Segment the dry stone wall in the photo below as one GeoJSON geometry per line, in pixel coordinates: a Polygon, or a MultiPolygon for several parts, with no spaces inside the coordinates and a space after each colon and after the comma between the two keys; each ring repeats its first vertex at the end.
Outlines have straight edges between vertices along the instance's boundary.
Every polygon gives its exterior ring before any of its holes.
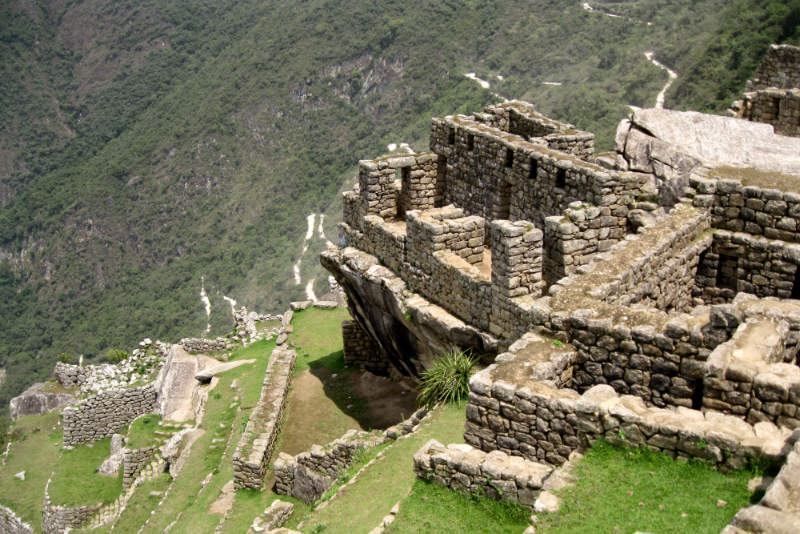
{"type": "Polygon", "coordinates": [[[766,123],[772,125],[776,134],[796,137],[800,136],[800,89],[786,89],[769,88],[751,92],[745,93],[743,98],[738,116],[747,120],[766,123]]]}
{"type": "Polygon", "coordinates": [[[545,217],[545,239],[544,266],[545,278],[550,284],[568,275],[576,272],[577,268],[590,262],[596,253],[606,251],[626,236],[627,230],[627,217],[614,217],[610,208],[593,206],[580,202],[572,202],[561,216],[545,217]]]}
{"type": "Polygon", "coordinates": [[[127,490],[135,481],[140,471],[152,461],[157,452],[158,446],[153,446],[137,449],[125,450],[123,456],[123,490],[127,490]]]}
{"type": "Polygon", "coordinates": [[[789,89],[788,88],[800,87],[800,47],[789,45],[772,44],[767,50],[759,66],[753,79],[748,81],[746,90],[750,91],[772,87],[789,89]]]}
{"type": "Polygon", "coordinates": [[[50,499],[46,485],[45,489],[44,502],[42,514],[42,528],[43,534],[61,534],[67,532],[71,529],[76,529],[89,522],[92,517],[102,508],[102,503],[73,507],[54,505],[50,499]]]}
{"type": "Polygon", "coordinates": [[[419,478],[432,481],[441,486],[465,493],[484,495],[495,500],[504,499],[532,508],[542,490],[545,481],[553,471],[553,467],[528,460],[519,456],[512,456],[498,450],[487,453],[465,444],[451,444],[446,447],[435,440],[429,440],[414,456],[414,471],[419,478]]]}
{"type": "Polygon", "coordinates": [[[217,337],[216,339],[194,338],[185,338],[180,340],[180,345],[187,351],[191,353],[193,351],[203,354],[222,350],[226,350],[234,346],[235,342],[230,339],[222,337],[217,337]]]}
{"type": "Polygon", "coordinates": [[[33,528],[19,517],[10,509],[4,506],[0,505],[0,532],[7,534],[33,534],[33,528]]]}
{"type": "Polygon", "coordinates": [[[532,460],[558,465],[565,462],[572,451],[584,449],[598,439],[630,446],[643,446],[662,451],[674,457],[697,458],[732,469],[742,469],[753,454],[781,460],[781,451],[790,432],[765,421],[751,426],[739,418],[712,411],[702,412],[681,407],[665,409],[647,406],[640,397],[630,395],[620,396],[609,385],[597,385],[581,395],[570,389],[555,389],[543,382],[514,383],[492,377],[491,367],[473,376],[470,385],[470,400],[468,406],[465,439],[468,443],[485,451],[498,450],[532,460]]]}
{"type": "Polygon", "coordinates": [[[263,383],[260,398],[250,417],[233,455],[234,487],[238,489],[247,488],[262,489],[268,465],[278,433],[296,359],[296,352],[279,346],[272,352],[263,383]]]}
{"type": "Polygon", "coordinates": [[[695,206],[710,209],[712,218],[712,227],[735,232],[745,232],[752,235],[789,242],[800,242],[800,235],[798,231],[800,219],[800,193],[773,188],[780,184],[774,176],[752,170],[753,176],[745,186],[740,179],[726,177],[730,173],[724,169],[698,171],[690,177],[690,192],[695,206]]]}
{"type": "Polygon", "coordinates": [[[352,320],[347,320],[342,322],[342,329],[344,360],[345,365],[357,367],[364,369],[376,374],[384,375],[388,373],[388,364],[382,352],[370,337],[356,321],[352,320]]]}
{"type": "Polygon", "coordinates": [[[76,365],[68,364],[61,362],[56,362],[54,370],[54,375],[61,385],[66,388],[70,388],[82,385],[91,373],[88,368],[76,365]]]}
{"type": "Polygon", "coordinates": [[[694,294],[707,303],[729,302],[740,292],[751,294],[761,297],[775,296],[782,298],[797,298],[800,286],[797,282],[798,270],[800,263],[800,244],[792,243],[750,235],[742,232],[733,232],[718,230],[713,234],[712,246],[702,257],[695,282],[694,294]]]}
{"type": "Polygon", "coordinates": [[[63,439],[64,445],[74,445],[81,442],[94,441],[109,437],[125,428],[136,418],[142,415],[155,412],[158,408],[157,397],[154,385],[150,383],[140,387],[125,389],[110,390],[90,397],[76,404],[65,408],[62,415],[64,435],[63,439]]]}
{"type": "Polygon", "coordinates": [[[704,384],[703,407],[739,416],[753,424],[763,421],[769,421],[788,428],[800,428],[800,415],[796,412],[800,401],[800,369],[792,363],[783,363],[784,351],[784,341],[789,331],[789,325],[784,321],[776,322],[766,319],[749,321],[740,325],[730,340],[717,346],[708,358],[704,384]]]}
{"type": "Polygon", "coordinates": [[[377,215],[385,219],[403,218],[406,211],[417,209],[430,209],[439,204],[441,196],[441,184],[438,177],[439,170],[438,157],[434,154],[415,154],[399,156],[389,156],[375,160],[364,160],[359,162],[359,173],[358,177],[360,202],[352,202],[348,207],[351,211],[345,211],[345,221],[352,217],[353,210],[359,212],[363,215],[377,215]]]}
{"type": "Polygon", "coordinates": [[[308,503],[315,501],[332,486],[338,475],[352,463],[358,452],[380,445],[389,440],[396,439],[415,431],[422,420],[428,413],[427,409],[423,408],[418,410],[408,419],[381,432],[374,431],[370,432],[350,430],[341,437],[324,446],[313,445],[310,451],[293,456],[281,452],[274,465],[275,481],[274,491],[279,494],[290,495],[308,503]]]}
{"type": "Polygon", "coordinates": [[[743,508],[735,515],[730,524],[720,534],[742,534],[750,532],[767,532],[777,534],[788,534],[796,530],[800,514],[796,507],[797,497],[800,486],[800,435],[796,431],[787,442],[791,449],[777,476],[767,488],[765,494],[757,505],[743,508]]]}

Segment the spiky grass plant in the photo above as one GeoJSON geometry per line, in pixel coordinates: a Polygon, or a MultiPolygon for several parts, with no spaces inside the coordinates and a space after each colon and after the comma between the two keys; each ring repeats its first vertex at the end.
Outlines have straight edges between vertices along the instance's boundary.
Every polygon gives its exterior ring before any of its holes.
{"type": "Polygon", "coordinates": [[[479,359],[470,356],[467,352],[453,349],[449,351],[437,359],[431,368],[425,371],[421,376],[420,389],[417,401],[419,405],[430,407],[440,402],[449,403],[460,403],[468,398],[469,390],[469,380],[479,359]]]}

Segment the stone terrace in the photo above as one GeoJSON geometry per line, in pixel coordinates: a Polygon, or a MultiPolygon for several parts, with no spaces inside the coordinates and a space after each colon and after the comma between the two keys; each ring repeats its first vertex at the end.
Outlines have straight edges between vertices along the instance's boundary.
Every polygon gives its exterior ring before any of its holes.
{"type": "MultiPolygon", "coordinates": [[[[786,299],[800,297],[799,196],[791,165],[742,169],[727,165],[725,144],[717,140],[712,164],[706,166],[703,154],[651,136],[639,123],[648,121],[671,135],[669,120],[679,126],[691,118],[684,114],[637,112],[619,128],[618,154],[594,157],[593,136],[539,115],[528,103],[508,102],[475,114],[433,119],[429,154],[387,157],[359,163],[359,186],[344,195],[343,249],[329,249],[320,259],[346,291],[353,321],[344,328],[345,344],[360,348],[359,358],[390,374],[418,374],[446,347],[469,349],[495,361],[471,379],[465,441],[485,453],[496,451],[528,461],[559,465],[597,439],[655,448],[674,456],[700,458],[725,468],[741,468],[752,455],[783,461],[793,444],[792,430],[800,427],[800,372],[797,354],[800,331],[800,302],[786,299]]],[[[712,123],[725,130],[728,120],[738,133],[749,128],[737,119],[718,118],[712,123]]],[[[759,146],[768,146],[772,137],[757,124],[759,146]]]]}

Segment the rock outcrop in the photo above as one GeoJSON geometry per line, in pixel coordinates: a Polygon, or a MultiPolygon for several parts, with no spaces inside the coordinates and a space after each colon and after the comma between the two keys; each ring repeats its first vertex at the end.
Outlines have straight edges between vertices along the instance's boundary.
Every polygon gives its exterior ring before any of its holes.
{"type": "Polygon", "coordinates": [[[64,405],[75,401],[74,395],[63,393],[52,393],[44,391],[45,385],[42,383],[35,383],[20,395],[11,399],[9,405],[11,419],[14,420],[21,416],[28,415],[38,415],[51,412],[64,405]]]}

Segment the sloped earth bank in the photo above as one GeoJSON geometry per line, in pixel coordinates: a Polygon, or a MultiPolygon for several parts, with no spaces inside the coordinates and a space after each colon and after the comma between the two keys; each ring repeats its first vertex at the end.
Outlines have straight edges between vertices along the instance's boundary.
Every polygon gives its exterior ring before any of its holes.
{"type": "Polygon", "coordinates": [[[291,455],[307,450],[315,443],[323,445],[339,437],[349,429],[384,429],[408,417],[415,409],[415,393],[406,386],[390,379],[355,370],[335,372],[321,366],[299,372],[294,379],[288,402],[286,422],[281,434],[280,450],[291,455]]]}

